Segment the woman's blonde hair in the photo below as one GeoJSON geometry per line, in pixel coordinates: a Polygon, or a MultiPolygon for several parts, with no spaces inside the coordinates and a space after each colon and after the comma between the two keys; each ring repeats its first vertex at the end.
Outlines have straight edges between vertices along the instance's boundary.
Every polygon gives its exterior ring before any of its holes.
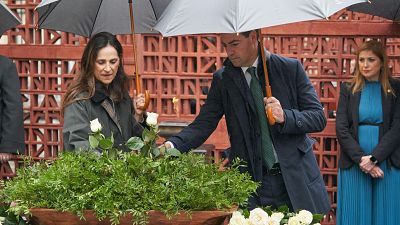
{"type": "Polygon", "coordinates": [[[389,80],[391,79],[391,75],[388,64],[388,59],[385,48],[381,42],[374,40],[370,40],[363,43],[357,51],[356,55],[357,55],[356,59],[354,75],[353,79],[351,81],[351,88],[353,95],[357,92],[361,91],[365,83],[365,79],[362,75],[359,69],[359,57],[361,52],[366,51],[370,51],[380,59],[381,63],[380,73],[378,78],[381,84],[383,91],[386,96],[390,93],[395,95],[394,91],[390,84],[389,80]]]}

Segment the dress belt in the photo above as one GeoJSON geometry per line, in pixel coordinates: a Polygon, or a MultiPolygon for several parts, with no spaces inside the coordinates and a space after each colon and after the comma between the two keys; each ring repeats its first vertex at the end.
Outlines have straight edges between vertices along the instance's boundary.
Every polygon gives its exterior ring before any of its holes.
{"type": "Polygon", "coordinates": [[[369,125],[370,126],[380,126],[384,123],[380,122],[382,123],[365,122],[361,122],[360,121],[359,126],[369,125]]]}

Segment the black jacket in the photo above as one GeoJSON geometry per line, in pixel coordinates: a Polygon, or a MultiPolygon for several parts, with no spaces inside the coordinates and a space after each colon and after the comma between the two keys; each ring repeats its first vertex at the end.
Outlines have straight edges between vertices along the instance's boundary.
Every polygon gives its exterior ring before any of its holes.
{"type": "MultiPolygon", "coordinates": [[[[339,142],[341,151],[339,161],[339,168],[349,168],[354,164],[358,165],[362,156],[367,155],[361,149],[358,142],[359,111],[359,107],[361,92],[359,92],[352,94],[349,84],[343,83],[341,87],[336,119],[336,132],[339,142]]],[[[388,159],[389,166],[394,166],[400,169],[400,104],[398,96],[400,95],[400,81],[395,79],[391,79],[390,83],[395,92],[395,96],[391,93],[385,94],[382,89],[382,100],[383,122],[380,126],[379,133],[379,142],[371,154],[380,162],[388,159]]]]}
{"type": "Polygon", "coordinates": [[[9,59],[3,56],[0,56],[0,153],[25,153],[23,120],[23,108],[20,90],[20,83],[17,71],[14,63],[9,59]]]}

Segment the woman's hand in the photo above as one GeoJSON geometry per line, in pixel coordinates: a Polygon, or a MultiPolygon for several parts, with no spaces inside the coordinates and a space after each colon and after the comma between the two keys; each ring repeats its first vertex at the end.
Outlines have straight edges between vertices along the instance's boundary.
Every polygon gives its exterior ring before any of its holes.
{"type": "Polygon", "coordinates": [[[364,156],[361,158],[361,162],[359,164],[360,169],[365,173],[369,173],[373,168],[375,165],[370,159],[371,155],[367,155],[369,156],[364,156]]]}
{"type": "Polygon", "coordinates": [[[380,168],[379,166],[374,166],[369,173],[373,178],[382,178],[384,177],[384,173],[380,168]]]}
{"type": "Polygon", "coordinates": [[[139,122],[143,122],[143,115],[145,112],[146,111],[142,109],[145,104],[145,95],[142,93],[141,93],[137,95],[135,90],[134,92],[134,97],[133,102],[135,113],[135,119],[139,122]]]}

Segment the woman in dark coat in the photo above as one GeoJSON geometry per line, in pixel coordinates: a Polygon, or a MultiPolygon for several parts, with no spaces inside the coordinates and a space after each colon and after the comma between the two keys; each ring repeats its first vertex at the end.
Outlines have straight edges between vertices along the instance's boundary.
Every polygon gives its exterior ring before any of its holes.
{"type": "Polygon", "coordinates": [[[96,34],[92,37],[85,48],[81,62],[81,73],[68,89],[64,97],[63,104],[64,123],[63,132],[64,150],[86,149],[89,147],[88,136],[91,131],[89,123],[97,118],[102,127],[101,132],[107,137],[113,135],[114,139],[114,146],[126,150],[123,145],[131,136],[141,136],[143,128],[140,123],[144,121],[144,110],[138,109],[144,106],[144,98],[143,94],[136,96],[133,103],[128,93],[129,85],[128,79],[124,71],[122,59],[122,46],[115,36],[106,32],[96,34]]]}
{"type": "Polygon", "coordinates": [[[357,224],[370,225],[396,225],[400,224],[400,215],[397,211],[400,207],[400,194],[398,190],[400,186],[400,104],[398,96],[400,92],[400,82],[391,78],[385,49],[381,43],[373,40],[364,43],[358,51],[355,68],[355,75],[350,84],[343,84],[341,89],[336,121],[337,136],[341,147],[341,153],[339,161],[339,174],[337,220],[337,225],[353,225],[357,224]]]}

